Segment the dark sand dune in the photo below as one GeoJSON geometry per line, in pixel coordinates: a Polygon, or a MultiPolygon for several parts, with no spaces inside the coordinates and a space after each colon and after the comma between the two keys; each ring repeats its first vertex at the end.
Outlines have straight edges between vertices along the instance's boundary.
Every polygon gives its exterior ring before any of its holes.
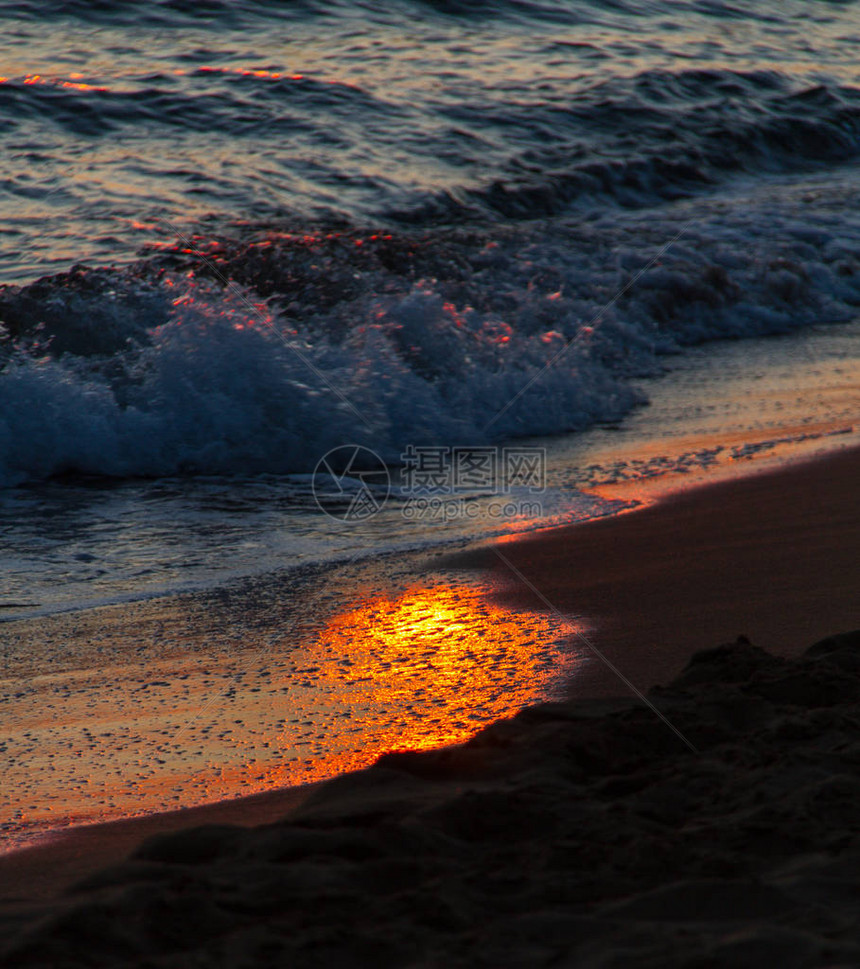
{"type": "Polygon", "coordinates": [[[601,700],[533,707],[485,729],[465,745],[433,752],[388,754],[372,768],[320,785],[286,820],[256,828],[212,825],[152,837],[125,862],[88,879],[42,913],[17,911],[7,922],[4,966],[384,966],[783,967],[860,965],[860,931],[856,917],[860,876],[860,742],[860,631],[821,641],[795,661],[775,657],[743,641],[696,655],[672,686],[651,692],[652,699],[699,751],[693,754],[648,708],[630,701],[601,700]]]}

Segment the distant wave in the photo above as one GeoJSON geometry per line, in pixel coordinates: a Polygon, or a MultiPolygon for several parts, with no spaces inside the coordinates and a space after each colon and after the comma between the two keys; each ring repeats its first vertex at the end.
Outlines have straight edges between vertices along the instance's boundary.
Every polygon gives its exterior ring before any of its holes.
{"type": "MultiPolygon", "coordinates": [[[[712,191],[738,175],[806,171],[854,162],[860,152],[860,89],[831,83],[808,86],[777,72],[736,72],[723,70],[649,71],[588,86],[564,99],[498,92],[415,108],[353,84],[265,70],[191,66],[178,78],[162,74],[125,78],[117,89],[56,77],[7,78],[0,86],[0,126],[35,150],[42,138],[63,134],[100,143],[118,177],[147,181],[172,193],[203,194],[248,212],[265,207],[273,214],[273,194],[308,219],[325,209],[335,217],[413,225],[547,218],[607,204],[641,208],[712,191]],[[201,134],[212,138],[214,161],[177,154],[175,138],[194,144],[201,134]],[[126,139],[126,156],[120,162],[109,152],[112,138],[126,139]],[[238,161],[226,167],[219,162],[222,142],[238,161]],[[428,186],[415,185],[415,171],[427,171],[428,186]]],[[[5,182],[6,191],[22,197],[51,193],[57,186],[34,187],[35,169],[5,182]]],[[[103,196],[88,203],[94,218],[105,208],[103,196]]],[[[70,184],[64,196],[81,190],[70,184]]]]}
{"type": "Polygon", "coordinates": [[[323,6],[310,0],[286,0],[282,3],[274,3],[269,0],[201,0],[191,3],[180,0],[56,0],[49,4],[41,4],[36,0],[3,0],[0,4],[0,14],[23,19],[76,19],[108,25],[176,26],[191,22],[234,24],[253,16],[271,16],[278,13],[278,7],[282,8],[282,15],[293,9],[305,15],[323,6]]]}
{"type": "Polygon", "coordinates": [[[174,25],[197,22],[233,25],[255,20],[356,14],[383,19],[433,17],[463,20],[480,20],[490,17],[523,22],[570,25],[624,18],[668,18],[670,23],[679,18],[695,16],[716,20],[774,20],[787,7],[803,7],[798,1],[765,0],[746,10],[730,0],[615,0],[609,3],[604,0],[404,0],[396,5],[380,0],[222,0],[198,0],[192,3],[181,0],[57,0],[47,5],[35,0],[1,0],[0,13],[24,19],[69,18],[106,23],[174,25]]]}
{"type": "Polygon", "coordinates": [[[31,0],[0,0],[0,64],[0,128],[6,140],[0,163],[4,237],[12,243],[0,250],[0,280],[20,282],[85,261],[130,263],[142,245],[169,234],[171,225],[204,225],[223,234],[232,222],[257,220],[271,227],[330,224],[386,226],[393,231],[562,218],[600,218],[606,209],[660,208],[685,199],[720,196],[748,177],[764,183],[775,174],[837,170],[857,162],[860,137],[860,92],[853,53],[858,41],[854,5],[771,0],[741,6],[728,0],[361,0],[203,0],[66,0],[48,5],[31,0]]]}
{"type": "MultiPolygon", "coordinates": [[[[834,85],[800,87],[787,77],[771,72],[690,71],[675,73],[657,71],[595,85],[566,106],[528,104],[506,110],[500,125],[519,129],[517,138],[529,140],[533,145],[510,159],[487,185],[439,194],[410,211],[396,211],[392,215],[413,222],[483,218],[524,219],[553,216],[608,200],[625,206],[640,207],[683,198],[713,187],[733,174],[789,172],[854,161],[860,153],[860,89],[834,85]]],[[[457,108],[458,118],[480,132],[494,124],[479,117],[479,108],[457,108]]]]}
{"type": "Polygon", "coordinates": [[[46,120],[80,135],[108,135],[119,128],[134,129],[142,125],[160,128],[184,128],[191,132],[210,131],[220,124],[238,137],[259,135],[264,126],[269,137],[280,129],[289,128],[292,133],[314,127],[297,116],[281,116],[281,112],[294,103],[301,112],[326,112],[329,117],[337,117],[339,112],[354,112],[396,114],[397,109],[366,94],[358,88],[324,83],[301,77],[283,77],[283,83],[274,83],[271,77],[261,78],[248,71],[221,71],[200,68],[187,72],[200,81],[199,87],[186,92],[170,90],[168,76],[159,76],[125,82],[131,89],[111,90],[101,85],[70,82],[62,78],[32,77],[6,80],[0,87],[0,118],[10,129],[30,119],[46,120]]]}
{"type": "MultiPolygon", "coordinates": [[[[187,22],[221,23],[230,25],[258,18],[272,19],[359,13],[366,17],[444,17],[462,19],[478,19],[490,16],[523,21],[576,24],[590,13],[599,14],[607,5],[596,0],[406,0],[396,5],[377,0],[239,0],[198,0],[192,4],[184,0],[57,0],[47,6],[35,0],[3,0],[0,4],[0,13],[21,18],[43,19],[47,16],[69,18],[108,23],[180,24],[187,22]]],[[[634,1],[614,0],[612,7],[615,14],[635,15],[642,5],[634,1]]],[[[644,6],[649,14],[658,6],[670,12],[673,5],[666,0],[658,5],[652,1],[644,6]]]]}

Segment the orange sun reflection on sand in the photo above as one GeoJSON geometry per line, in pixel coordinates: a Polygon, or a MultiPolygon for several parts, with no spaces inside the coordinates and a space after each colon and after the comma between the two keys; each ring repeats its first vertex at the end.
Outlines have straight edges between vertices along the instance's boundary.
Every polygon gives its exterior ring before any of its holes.
{"type": "Polygon", "coordinates": [[[106,613],[91,619],[97,628],[68,626],[64,654],[75,657],[67,670],[26,680],[7,679],[6,742],[0,761],[11,797],[0,811],[0,826],[19,844],[71,823],[85,823],[181,807],[315,781],[372,764],[384,751],[432,748],[465,740],[487,723],[514,714],[520,707],[556,696],[583,658],[572,642],[572,629],[549,616],[515,613],[496,603],[481,586],[439,580],[386,593],[358,590],[353,598],[359,605],[323,619],[313,632],[271,627],[237,651],[235,633],[227,629],[225,643],[204,634],[205,648],[144,654],[149,628],[163,630],[165,622],[180,629],[182,618],[165,612],[157,602],[141,609],[153,615],[128,626],[120,609],[116,625],[104,625],[106,613]],[[115,661],[90,656],[94,644],[108,644],[115,661]]]}
{"type": "Polygon", "coordinates": [[[412,587],[395,596],[379,595],[331,619],[317,639],[321,665],[314,677],[330,695],[332,714],[347,715],[353,725],[340,735],[330,737],[313,773],[324,776],[367,765],[385,751],[432,748],[465,740],[484,724],[511,714],[521,707],[552,696],[571,673],[579,659],[569,645],[570,631],[546,616],[515,614],[489,600],[480,589],[467,585],[438,584],[430,588],[412,587]]]}

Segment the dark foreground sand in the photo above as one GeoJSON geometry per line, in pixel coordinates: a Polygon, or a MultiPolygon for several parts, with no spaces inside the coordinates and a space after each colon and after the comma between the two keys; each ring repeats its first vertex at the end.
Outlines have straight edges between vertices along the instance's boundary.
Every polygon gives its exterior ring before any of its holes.
{"type": "Polygon", "coordinates": [[[4,966],[600,966],[802,967],[860,965],[858,804],[860,641],[859,632],[825,640],[797,661],[780,660],[742,643],[697,655],[679,680],[653,698],[700,751],[692,754],[646,707],[601,700],[527,708],[515,718],[486,728],[465,746],[434,752],[387,755],[375,767],[322,784],[286,821],[251,829],[217,825],[161,835],[144,843],[129,860],[84,882],[38,922],[25,922],[6,949],[4,966]]]}
{"type": "MultiPolygon", "coordinates": [[[[0,963],[11,966],[354,966],[811,967],[860,965],[860,631],[826,638],[798,657],[797,630],[777,641],[788,616],[800,615],[804,631],[853,616],[842,628],[858,628],[858,454],[852,451],[823,464],[702,491],[591,531],[605,536],[591,545],[604,570],[594,567],[592,605],[605,601],[595,636],[621,660],[662,631],[693,651],[717,629],[745,630],[787,653],[782,659],[743,641],[696,655],[670,687],[654,689],[650,698],[696,748],[692,752],[646,707],[634,699],[577,700],[531,708],[485,729],[466,745],[435,752],[387,754],[372,768],[272,801],[232,802],[184,818],[218,823],[174,831],[180,814],[98,830],[1,861],[0,963]],[[694,576],[676,571],[680,591],[657,593],[680,549],[694,576]],[[639,585],[632,554],[657,557],[650,584],[639,585]],[[59,887],[84,874],[78,886],[53,896],[45,875],[59,864],[59,887]],[[635,618],[638,634],[611,624],[618,612],[635,618]],[[783,527],[766,514],[780,501],[783,527]],[[793,588],[803,598],[801,607],[785,598],[793,588]],[[674,547],[664,543],[666,527],[673,528],[674,547]],[[694,549],[706,530],[711,545],[694,549]],[[613,575],[617,610],[610,609],[613,575]],[[135,849],[136,839],[161,830],[135,849]],[[724,581],[719,595],[707,583],[724,581]]],[[[534,540],[503,546],[521,569],[549,562],[543,578],[569,609],[580,576],[563,572],[577,531],[550,534],[544,560],[534,540]]]]}

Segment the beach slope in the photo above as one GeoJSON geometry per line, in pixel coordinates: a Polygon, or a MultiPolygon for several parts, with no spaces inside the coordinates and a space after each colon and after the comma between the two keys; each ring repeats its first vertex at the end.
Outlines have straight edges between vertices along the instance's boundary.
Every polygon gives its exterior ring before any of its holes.
{"type": "MultiPolygon", "coordinates": [[[[535,706],[485,728],[465,745],[429,752],[388,752],[372,767],[284,797],[231,802],[109,829],[91,829],[89,854],[65,840],[3,860],[0,875],[7,881],[0,906],[0,964],[19,967],[148,966],[591,966],[806,967],[860,964],[860,936],[855,921],[860,863],[860,631],[827,636],[824,631],[857,629],[858,451],[796,468],[696,491],[632,514],[501,545],[504,556],[566,612],[588,608],[596,641],[646,690],[651,703],[676,731],[616,681],[591,697],[535,706]],[[59,891],[47,884],[55,861],[59,891]],[[654,667],[661,646],[669,658],[654,667]],[[720,640],[729,645],[695,653],[720,640]]],[[[495,561],[503,597],[533,608],[535,596],[489,548],[475,563],[495,561]]]]}
{"type": "Polygon", "coordinates": [[[826,638],[796,660],[779,659],[743,641],[698,654],[670,687],[653,691],[650,698],[696,748],[690,751],[646,706],[629,701],[577,701],[532,707],[486,728],[464,745],[432,752],[387,754],[373,768],[324,783],[285,820],[255,828],[210,825],[151,838],[126,861],[86,880],[31,922],[18,913],[16,937],[4,947],[6,966],[442,966],[810,966],[860,963],[860,938],[855,917],[860,851],[858,832],[858,702],[860,698],[860,631],[826,638]]]}

